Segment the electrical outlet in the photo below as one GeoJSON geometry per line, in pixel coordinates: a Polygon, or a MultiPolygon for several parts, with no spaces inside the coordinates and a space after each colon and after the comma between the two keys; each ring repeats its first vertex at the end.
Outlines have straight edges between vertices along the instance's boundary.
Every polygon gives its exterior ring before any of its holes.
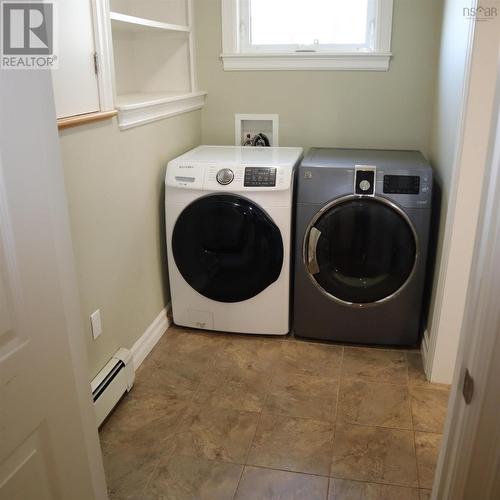
{"type": "Polygon", "coordinates": [[[102,333],[102,328],[100,310],[96,310],[90,317],[91,322],[92,336],[95,341],[102,333]]]}

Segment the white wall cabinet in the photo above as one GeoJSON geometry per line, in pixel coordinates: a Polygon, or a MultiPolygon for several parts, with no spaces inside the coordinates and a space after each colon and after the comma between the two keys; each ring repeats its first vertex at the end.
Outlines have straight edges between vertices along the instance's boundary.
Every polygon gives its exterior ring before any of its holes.
{"type": "Polygon", "coordinates": [[[58,69],[52,70],[52,76],[57,117],[60,118],[96,112],[100,111],[100,103],[97,77],[94,65],[94,57],[95,49],[92,5],[90,1],[72,0],[57,1],[58,15],[55,19],[57,32],[59,37],[58,60],[58,69]]]}
{"type": "Polygon", "coordinates": [[[201,108],[204,104],[206,92],[198,91],[195,70],[194,43],[192,5],[191,0],[110,0],[110,17],[112,36],[112,50],[114,62],[114,77],[115,103],[118,113],[120,128],[125,129],[181,113],[201,108]]]}
{"type": "Polygon", "coordinates": [[[201,108],[204,104],[206,93],[198,90],[195,69],[192,0],[58,0],[57,26],[59,38],[59,69],[52,72],[55,99],[58,118],[77,117],[71,124],[85,123],[87,115],[98,114],[103,117],[112,116],[116,107],[120,129],[125,129],[160,119],[201,108]],[[94,61],[94,53],[97,59],[97,73],[94,61]]]}

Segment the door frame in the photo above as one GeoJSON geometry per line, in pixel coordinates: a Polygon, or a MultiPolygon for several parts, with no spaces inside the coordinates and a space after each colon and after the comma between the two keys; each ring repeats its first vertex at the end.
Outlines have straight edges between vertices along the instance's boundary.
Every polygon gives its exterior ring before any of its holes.
{"type": "Polygon", "coordinates": [[[497,67],[496,89],[493,110],[494,121],[490,129],[487,165],[483,181],[481,208],[465,310],[461,333],[460,342],[442,448],[438,462],[432,500],[451,500],[472,498],[469,492],[474,491],[475,498],[497,498],[500,493],[500,420],[498,416],[498,392],[495,382],[500,376],[500,312],[498,308],[498,298],[500,294],[500,208],[500,56],[497,67]],[[466,368],[474,378],[474,394],[470,405],[466,405],[462,393],[466,368]]]}
{"type": "MultiPolygon", "coordinates": [[[[71,354],[73,371],[85,442],[91,480],[96,500],[104,500],[108,498],[105,474],[96,418],[90,386],[90,378],[84,327],[82,321],[79,291],[71,233],[68,206],[61,160],[56,168],[52,169],[52,182],[47,183],[51,188],[47,195],[51,199],[50,210],[53,223],[53,230],[56,237],[54,244],[58,256],[60,283],[63,294],[64,314],[66,318],[68,340],[71,354]]],[[[55,146],[59,152],[59,144],[56,126],[56,121],[47,123],[47,127],[53,128],[57,139],[55,146]]]]}

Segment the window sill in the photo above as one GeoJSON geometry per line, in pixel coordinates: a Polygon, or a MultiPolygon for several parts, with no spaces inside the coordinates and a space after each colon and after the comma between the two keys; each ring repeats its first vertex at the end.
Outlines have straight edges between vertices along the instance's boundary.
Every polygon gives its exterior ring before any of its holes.
{"type": "Polygon", "coordinates": [[[242,54],[221,54],[225,71],[254,71],[277,70],[337,70],[360,71],[387,71],[392,53],[375,53],[302,53],[278,54],[274,53],[242,54]]]}

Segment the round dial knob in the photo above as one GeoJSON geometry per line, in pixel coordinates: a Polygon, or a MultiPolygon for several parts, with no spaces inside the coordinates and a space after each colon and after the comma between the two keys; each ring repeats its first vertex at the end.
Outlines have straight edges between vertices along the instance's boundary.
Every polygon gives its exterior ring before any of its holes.
{"type": "Polygon", "coordinates": [[[222,185],[226,185],[230,184],[233,180],[234,178],[234,174],[232,170],[228,168],[225,168],[218,171],[216,177],[218,183],[222,185]]]}
{"type": "Polygon", "coordinates": [[[371,185],[369,181],[367,180],[362,180],[359,185],[360,189],[363,191],[367,191],[370,189],[371,185]]]}

